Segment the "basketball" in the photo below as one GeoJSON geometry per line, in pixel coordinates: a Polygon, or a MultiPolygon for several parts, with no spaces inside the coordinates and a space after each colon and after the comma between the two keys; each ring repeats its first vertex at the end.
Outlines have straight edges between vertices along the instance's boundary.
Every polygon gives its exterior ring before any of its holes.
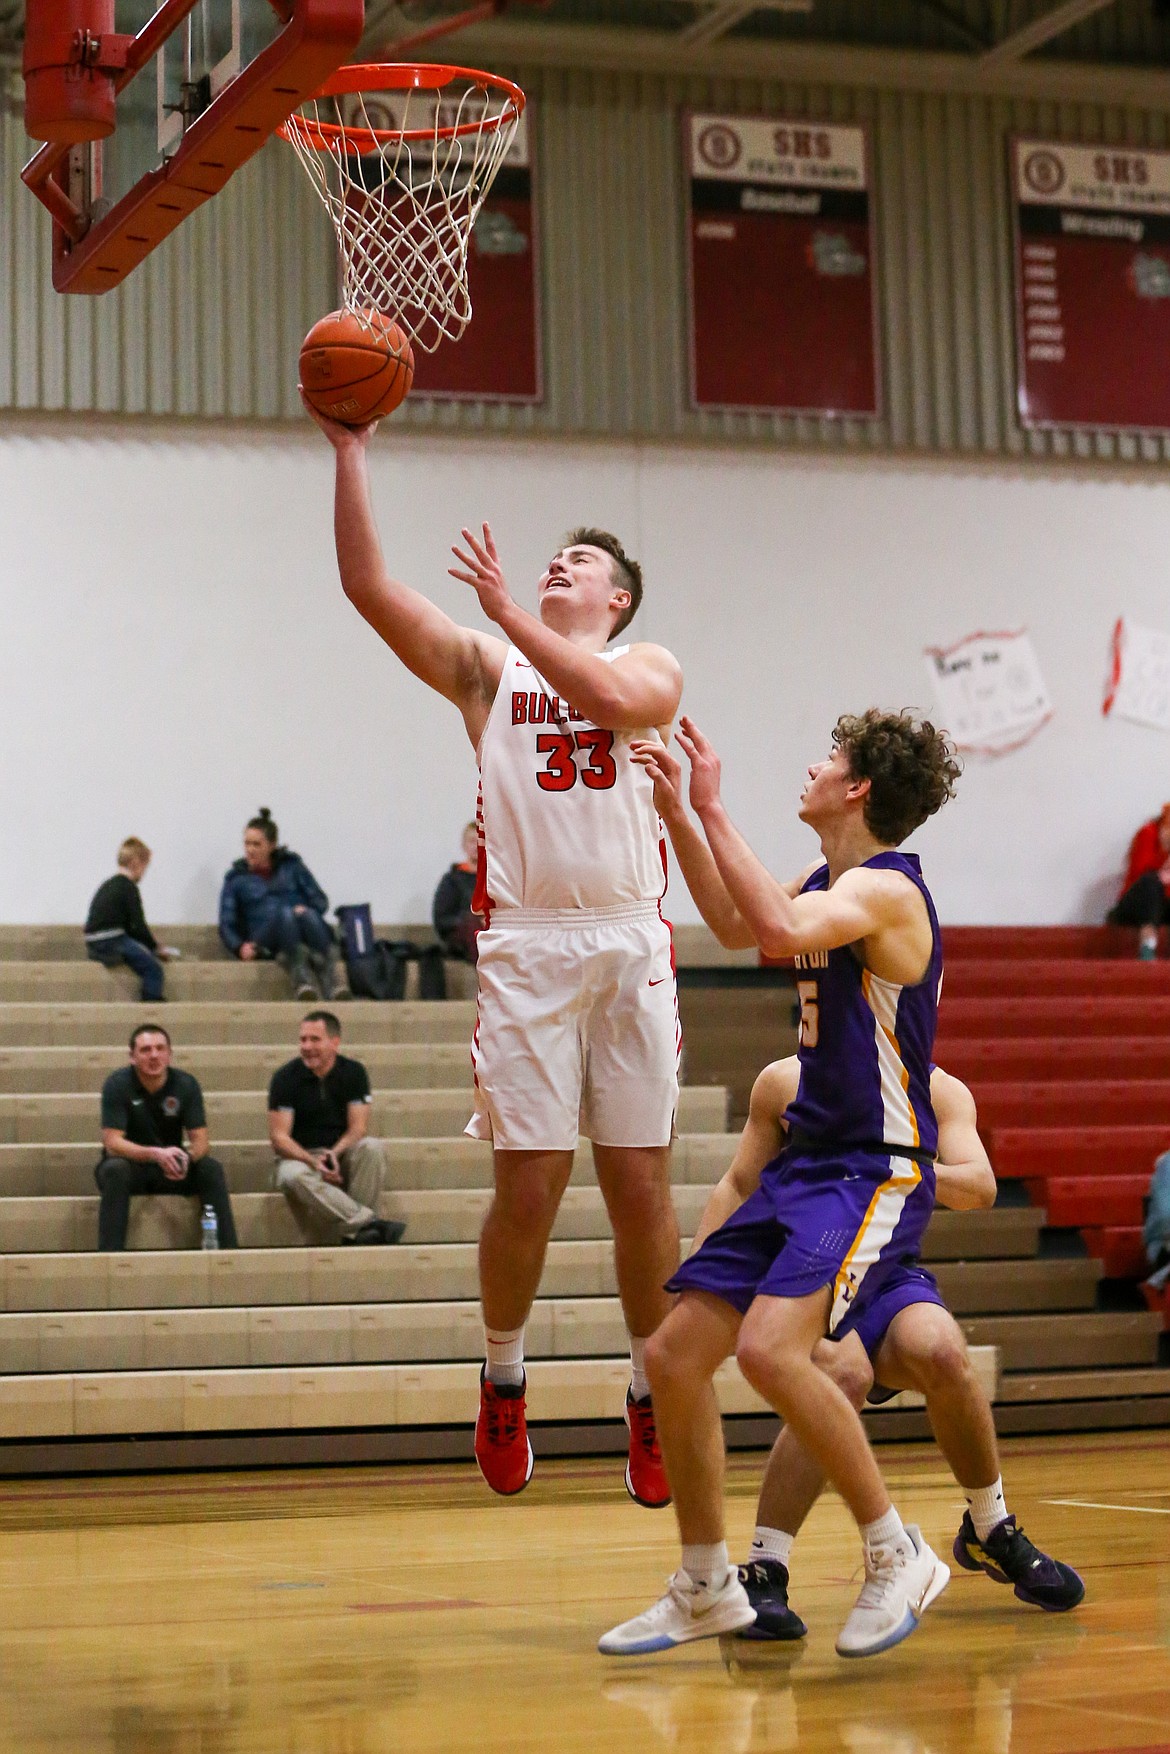
{"type": "Polygon", "coordinates": [[[399,406],[411,388],[414,372],[414,357],[408,337],[395,321],[374,309],[358,312],[343,308],[319,320],[306,335],[300,351],[300,377],[306,397],[318,413],[347,425],[359,426],[389,414],[399,406]]]}

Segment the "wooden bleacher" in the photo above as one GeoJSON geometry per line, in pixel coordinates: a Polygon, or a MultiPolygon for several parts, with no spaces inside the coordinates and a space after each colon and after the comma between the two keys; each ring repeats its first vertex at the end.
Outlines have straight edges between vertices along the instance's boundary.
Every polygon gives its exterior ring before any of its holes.
{"type": "MultiPolygon", "coordinates": [[[[132,1000],[132,977],[86,962],[76,928],[0,928],[0,1429],[0,1470],[469,1453],[481,1341],[474,1246],[491,1179],[488,1150],[460,1136],[469,1105],[471,1003],[346,1004],[344,1047],[367,1062],[376,1090],[373,1129],[387,1138],[391,1170],[383,1214],[407,1219],[407,1238],[397,1249],[320,1246],[270,1188],[263,1099],[269,1072],[292,1053],[302,1006],[288,1001],[279,969],[241,965],[223,956],[212,928],[166,928],[159,934],[185,951],[167,977],[172,1000],[162,1014],[176,1041],[176,1060],[204,1082],[215,1153],[226,1163],[244,1248],[204,1255],[193,1201],[137,1199],[126,1253],[96,1254],[97,1090],[146,1011],[132,1000]]],[[[999,1421],[1009,1430],[1160,1421],[1170,1408],[1170,1373],[1157,1369],[1157,1316],[1096,1308],[1100,1264],[1090,1257],[1049,1258],[1039,1252],[1044,1211],[1019,1204],[984,1214],[936,1214],[927,1251],[993,1385],[998,1375],[999,1421]]],[[[556,1230],[530,1331],[530,1412],[543,1450],[618,1447],[628,1370],[605,1214],[583,1149],[556,1230]]],[[[691,1044],[674,1171],[679,1217],[687,1233],[733,1150],[728,1091],[738,1112],[759,1064],[791,1048],[791,995],[773,977],[754,982],[750,957],[736,956],[722,985],[719,952],[704,932],[679,932],[679,965],[704,974],[681,989],[684,1026],[691,1044]]],[[[771,1426],[732,1365],[720,1384],[735,1440],[762,1440],[771,1426]]],[[[875,1435],[920,1435],[924,1417],[903,1397],[870,1415],[875,1435]]]]}

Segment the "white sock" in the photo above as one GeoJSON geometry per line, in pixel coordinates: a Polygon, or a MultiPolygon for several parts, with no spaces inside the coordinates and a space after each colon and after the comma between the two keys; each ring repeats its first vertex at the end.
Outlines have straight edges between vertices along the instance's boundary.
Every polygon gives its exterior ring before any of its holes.
{"type": "Polygon", "coordinates": [[[883,1517],[874,1522],[861,1526],[861,1535],[866,1549],[895,1544],[904,1533],[904,1526],[896,1510],[892,1506],[883,1517]]]}
{"type": "Polygon", "coordinates": [[[1000,1476],[990,1486],[965,1492],[965,1496],[978,1539],[984,1541],[992,1529],[1008,1515],[1000,1476]]]}
{"type": "Polygon", "coordinates": [[[795,1537],[789,1533],[763,1525],[756,1525],[749,1553],[749,1562],[764,1560],[777,1562],[788,1568],[791,1551],[795,1537]]]}
{"type": "Polygon", "coordinates": [[[730,1567],[730,1562],[726,1543],[682,1545],[682,1566],[694,1584],[704,1586],[708,1589],[718,1589],[725,1583],[730,1567]]]}
{"type": "Polygon", "coordinates": [[[485,1327],[486,1373],[488,1380],[497,1386],[521,1387],[524,1382],[524,1337],[525,1329],[523,1325],[515,1330],[494,1330],[485,1327]]]}
{"type": "Polygon", "coordinates": [[[631,1363],[631,1395],[635,1401],[641,1400],[650,1395],[650,1386],[645,1370],[645,1351],[647,1342],[645,1338],[638,1338],[631,1335],[629,1339],[631,1363]]]}

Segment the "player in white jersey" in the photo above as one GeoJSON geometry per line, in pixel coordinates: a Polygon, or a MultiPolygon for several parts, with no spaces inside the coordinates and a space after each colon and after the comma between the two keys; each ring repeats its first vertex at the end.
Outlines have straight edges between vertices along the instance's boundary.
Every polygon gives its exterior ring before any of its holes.
{"type": "Polygon", "coordinates": [[[664,648],[644,643],[605,649],[633,616],[641,599],[641,571],[607,531],[577,530],[549,563],[538,584],[539,616],[520,608],[509,593],[488,526],[479,538],[464,529],[451,575],[470,585],[503,639],[457,625],[429,600],[388,576],[370,502],[366,449],[374,426],[353,430],[313,415],[335,449],[335,539],[345,594],[409,669],[459,708],[480,765],[480,854],[476,906],[486,920],[478,941],[479,1006],[472,1051],[477,1092],[470,1134],[493,1142],[495,1189],[478,1248],[486,1348],[476,1435],[476,1457],[488,1484],[503,1495],[522,1491],[533,1471],[525,1417],[524,1330],[580,1132],[591,1140],[598,1179],[614,1231],[617,1284],[631,1341],[627,1488],[637,1501],[655,1506],[669,1502],[644,1369],[644,1345],[671,1305],[663,1286],[678,1264],[679,1240],[668,1175],[680,1046],[670,930],[660,911],[667,867],[651,780],[629,757],[634,739],[667,735],[682,692],[679,665],[664,648]]]}

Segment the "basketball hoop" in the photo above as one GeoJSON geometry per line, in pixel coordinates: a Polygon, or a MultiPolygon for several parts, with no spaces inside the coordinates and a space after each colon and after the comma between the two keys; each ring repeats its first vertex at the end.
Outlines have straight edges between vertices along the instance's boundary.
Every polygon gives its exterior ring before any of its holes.
{"type": "Polygon", "coordinates": [[[343,67],[279,127],[278,133],[294,147],[334,225],[340,250],[343,305],[358,314],[374,309],[394,318],[419,348],[432,353],[443,339],[458,340],[472,315],[467,282],[468,247],[472,227],[515,134],[526,99],[512,82],[490,74],[451,66],[372,64],[343,67]]]}

